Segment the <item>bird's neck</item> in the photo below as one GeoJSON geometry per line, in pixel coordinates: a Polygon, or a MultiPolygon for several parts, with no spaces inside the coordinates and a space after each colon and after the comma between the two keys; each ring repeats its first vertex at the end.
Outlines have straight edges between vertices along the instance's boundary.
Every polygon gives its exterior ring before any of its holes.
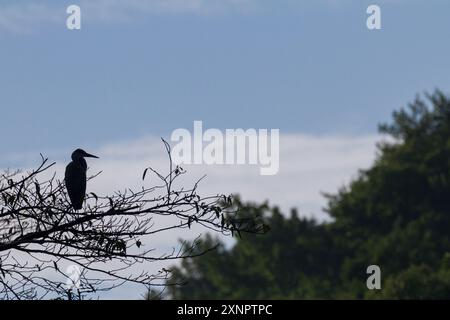
{"type": "Polygon", "coordinates": [[[72,160],[74,161],[74,162],[85,170],[87,170],[87,163],[85,159],[83,158],[77,158],[72,160]]]}

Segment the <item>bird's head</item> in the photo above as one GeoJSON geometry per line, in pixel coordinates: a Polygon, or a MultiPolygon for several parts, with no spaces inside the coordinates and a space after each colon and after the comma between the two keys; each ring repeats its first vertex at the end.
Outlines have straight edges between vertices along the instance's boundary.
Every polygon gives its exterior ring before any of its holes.
{"type": "Polygon", "coordinates": [[[90,154],[81,149],[76,149],[72,154],[72,160],[76,161],[78,159],[90,157],[91,158],[98,158],[97,156],[90,154]]]}

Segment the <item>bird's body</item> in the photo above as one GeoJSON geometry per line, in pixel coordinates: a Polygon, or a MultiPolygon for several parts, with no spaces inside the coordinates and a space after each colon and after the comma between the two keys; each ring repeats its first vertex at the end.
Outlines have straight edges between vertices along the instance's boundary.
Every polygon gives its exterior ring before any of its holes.
{"type": "Polygon", "coordinates": [[[98,158],[95,156],[91,155],[80,149],[78,149],[73,152],[72,157],[72,161],[67,166],[65,172],[65,182],[69,197],[71,201],[72,207],[76,210],[80,210],[82,207],[86,192],[87,178],[86,171],[87,173],[87,161],[83,158],[87,157],[98,158]]]}

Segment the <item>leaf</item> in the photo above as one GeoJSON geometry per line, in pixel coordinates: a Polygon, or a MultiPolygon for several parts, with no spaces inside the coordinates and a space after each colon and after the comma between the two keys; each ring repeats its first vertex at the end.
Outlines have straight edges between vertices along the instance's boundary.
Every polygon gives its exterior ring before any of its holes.
{"type": "Polygon", "coordinates": [[[36,192],[40,200],[42,201],[42,198],[41,191],[39,183],[35,182],[35,186],[36,192]]]}
{"type": "Polygon", "coordinates": [[[200,212],[199,211],[199,207],[198,202],[195,202],[196,209],[196,213],[200,212]]]}
{"type": "Polygon", "coordinates": [[[216,217],[219,218],[220,216],[220,214],[222,210],[220,207],[214,207],[214,210],[216,214],[216,217]]]}
{"type": "Polygon", "coordinates": [[[91,192],[90,194],[94,197],[96,201],[98,201],[98,197],[95,193],[91,192]]]}
{"type": "Polygon", "coordinates": [[[145,180],[146,175],[148,171],[148,168],[146,168],[143,173],[142,180],[145,180]]]}
{"type": "Polygon", "coordinates": [[[232,230],[232,234],[233,236],[233,231],[237,232],[239,237],[242,238],[242,236],[239,229],[236,226],[235,222],[232,219],[230,222],[232,226],[231,232],[232,230]]]}

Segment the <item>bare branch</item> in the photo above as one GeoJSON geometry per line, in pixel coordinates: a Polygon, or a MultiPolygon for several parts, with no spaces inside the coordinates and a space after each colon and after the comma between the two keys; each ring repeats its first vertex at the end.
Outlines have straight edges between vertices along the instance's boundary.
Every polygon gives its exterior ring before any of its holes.
{"type": "MultiPolygon", "coordinates": [[[[187,171],[172,164],[170,145],[163,140],[169,159],[169,173],[162,174],[150,167],[146,168],[142,176],[145,181],[148,172],[154,173],[159,182],[155,185],[135,190],[127,188],[122,192],[116,192],[111,196],[104,196],[91,193],[87,195],[83,210],[76,212],[72,210],[63,182],[57,179],[55,173],[45,180],[41,177],[55,165],[42,156],[40,165],[34,170],[24,173],[16,172],[10,173],[6,172],[0,176],[0,299],[35,299],[54,298],[81,299],[94,292],[110,290],[126,283],[135,283],[149,288],[153,286],[165,286],[171,270],[163,269],[157,272],[135,272],[133,267],[138,263],[176,260],[200,256],[215,248],[200,251],[196,250],[196,242],[184,242],[179,249],[157,254],[157,248],[144,248],[153,236],[169,233],[172,237],[177,234],[174,230],[189,229],[196,225],[207,231],[219,232],[227,235],[244,232],[262,233],[266,230],[265,226],[250,218],[243,219],[233,204],[232,197],[224,195],[200,196],[197,191],[199,181],[190,188],[176,188],[175,181],[187,171]],[[67,282],[74,280],[61,269],[70,265],[77,266],[77,286],[68,286],[67,282]]],[[[98,173],[88,179],[96,179],[98,173]]]]}

